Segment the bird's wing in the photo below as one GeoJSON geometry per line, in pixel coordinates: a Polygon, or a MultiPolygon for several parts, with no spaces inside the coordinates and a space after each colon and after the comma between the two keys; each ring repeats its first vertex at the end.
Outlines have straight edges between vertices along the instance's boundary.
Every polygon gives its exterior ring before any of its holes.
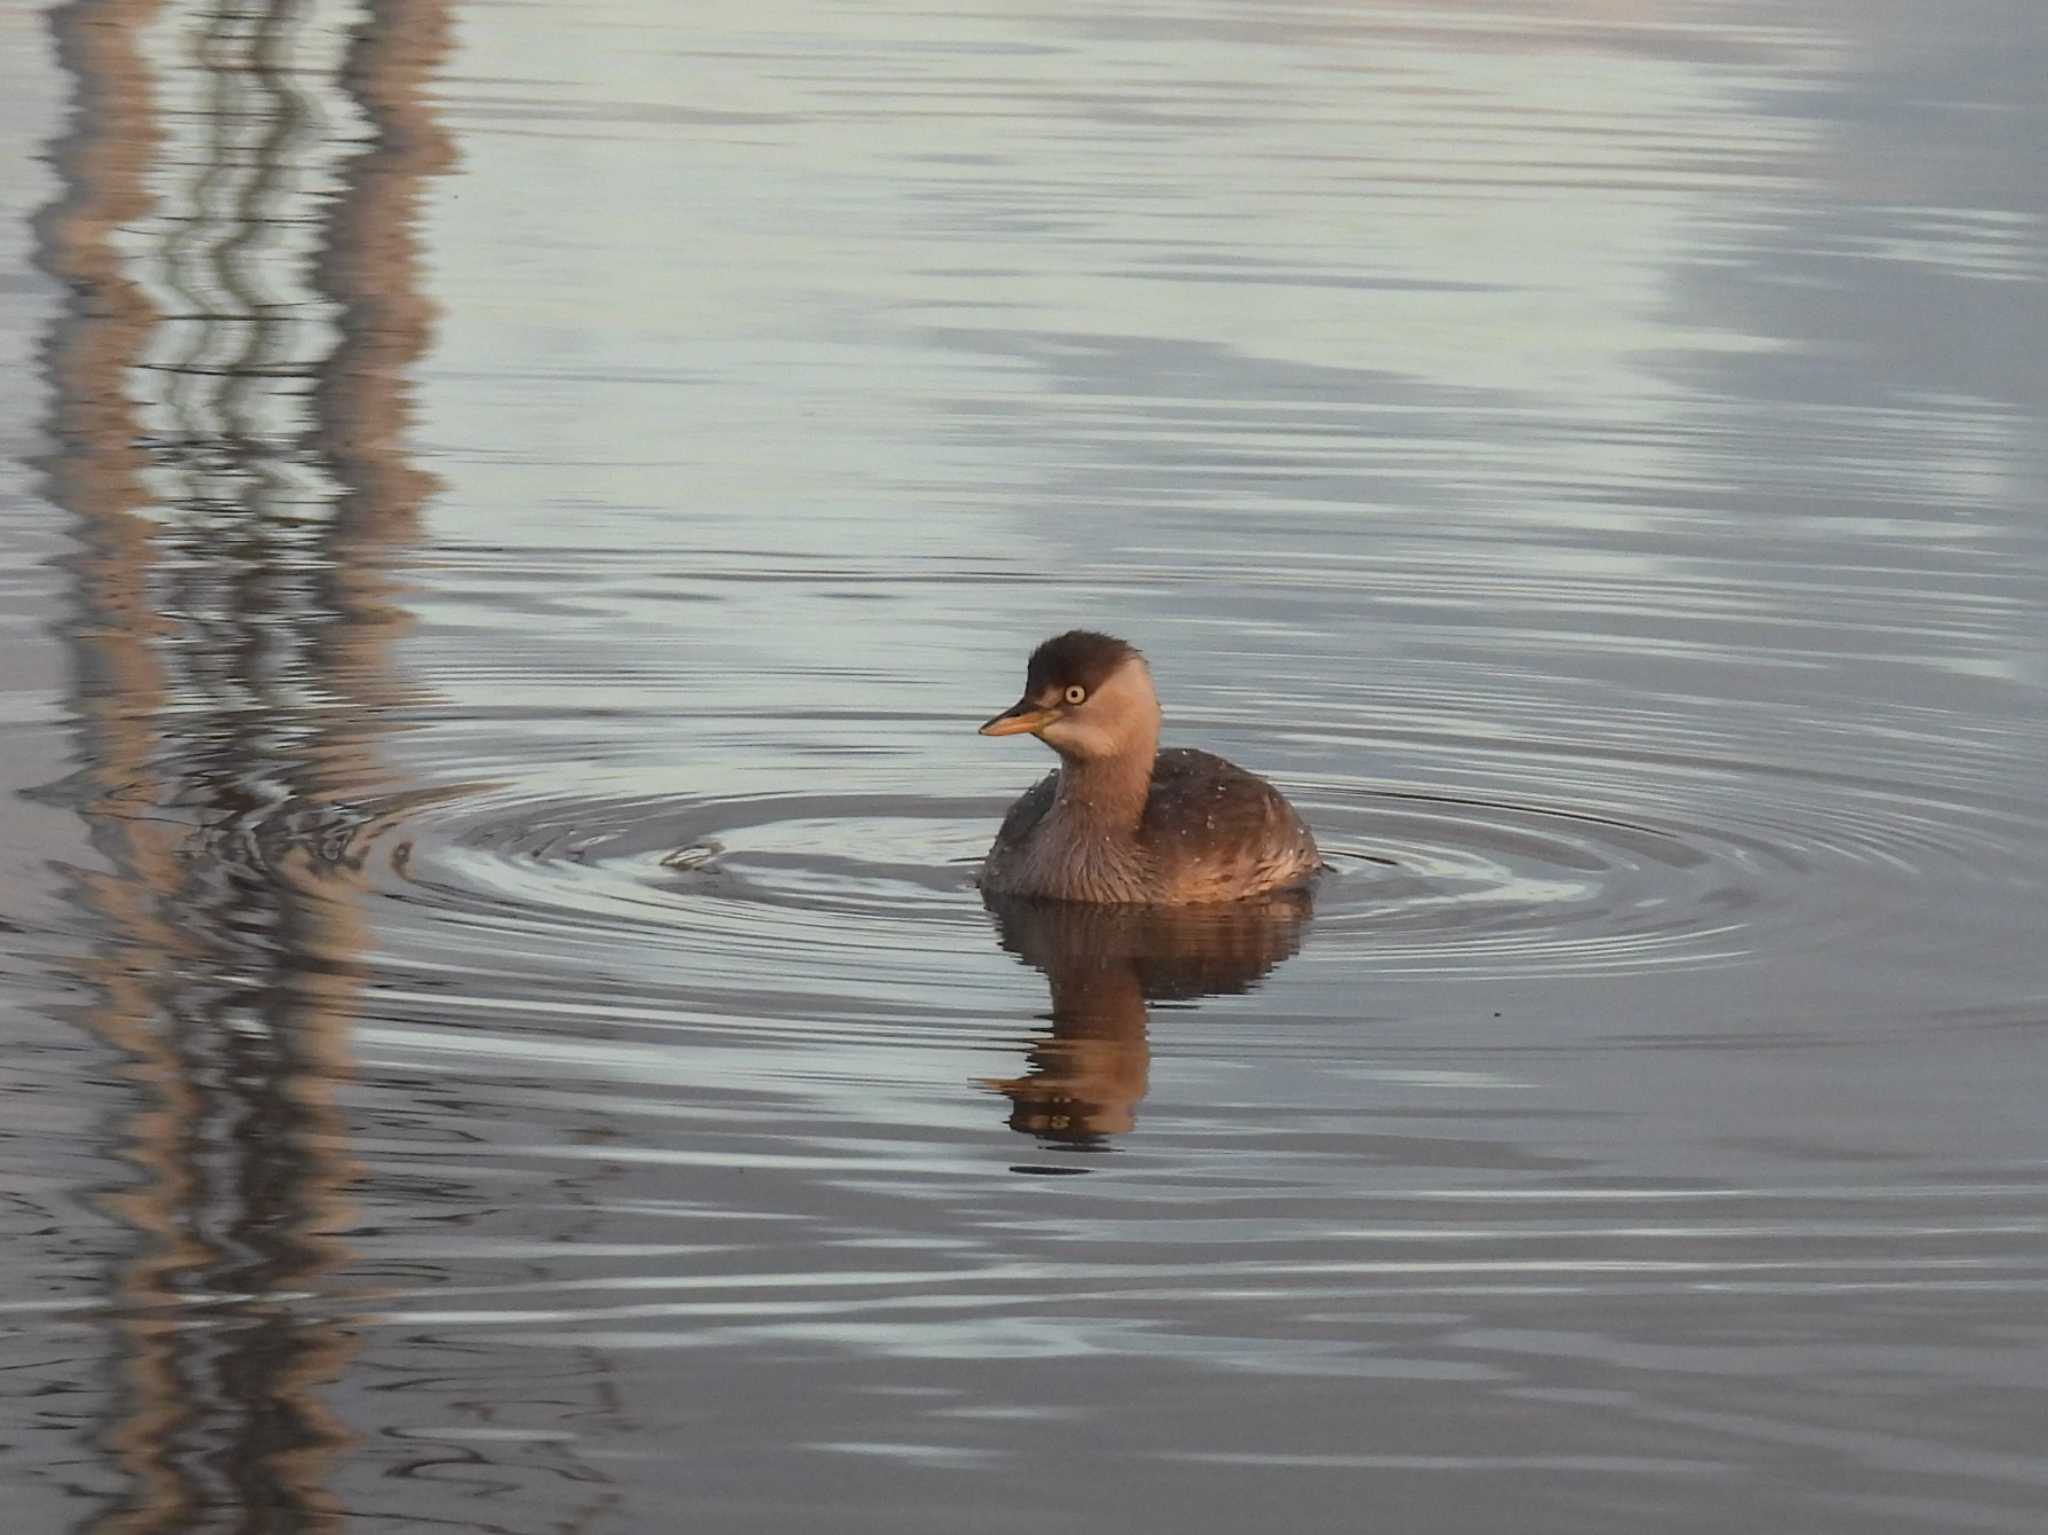
{"type": "Polygon", "coordinates": [[[1168,884],[1198,887],[1213,882],[1220,886],[1304,880],[1321,866],[1313,835],[1284,797],[1265,780],[1211,754],[1186,748],[1159,753],[1139,835],[1168,884]]]}

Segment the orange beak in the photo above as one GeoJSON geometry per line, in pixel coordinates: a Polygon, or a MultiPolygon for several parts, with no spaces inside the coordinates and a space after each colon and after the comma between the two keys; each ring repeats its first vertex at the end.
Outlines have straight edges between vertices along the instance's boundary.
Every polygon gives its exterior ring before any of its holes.
{"type": "Polygon", "coordinates": [[[1060,717],[1060,711],[1052,708],[1041,708],[1026,698],[1002,713],[990,719],[979,728],[979,733],[986,736],[1002,736],[1026,733],[1037,733],[1060,717]]]}

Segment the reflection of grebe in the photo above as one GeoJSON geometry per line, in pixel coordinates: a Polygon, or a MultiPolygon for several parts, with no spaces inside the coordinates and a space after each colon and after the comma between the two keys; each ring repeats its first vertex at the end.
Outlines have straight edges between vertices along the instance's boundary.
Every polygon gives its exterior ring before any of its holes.
{"type": "Polygon", "coordinates": [[[1138,650],[1109,635],[1076,630],[1045,641],[1031,655],[1022,699],[980,728],[986,735],[1034,734],[1060,755],[1063,765],[1020,798],[1007,815],[983,867],[983,886],[991,892],[1069,901],[1171,905],[1235,900],[1303,886],[1322,868],[1313,835],[1285,799],[1265,780],[1211,754],[1187,749],[1157,750],[1161,712],[1148,667],[1138,650]]]}
{"type": "Polygon", "coordinates": [[[1175,907],[1086,904],[984,894],[1003,946],[1046,974],[1051,997],[1051,1034],[1032,1043],[1025,1076],[984,1082],[1012,1100],[1011,1128],[1046,1140],[1086,1147],[1134,1128],[1136,1107],[1148,1088],[1147,1001],[1180,1000],[1246,991],[1299,948],[1311,911],[1307,895],[1297,891],[1244,902],[1175,907]]]}

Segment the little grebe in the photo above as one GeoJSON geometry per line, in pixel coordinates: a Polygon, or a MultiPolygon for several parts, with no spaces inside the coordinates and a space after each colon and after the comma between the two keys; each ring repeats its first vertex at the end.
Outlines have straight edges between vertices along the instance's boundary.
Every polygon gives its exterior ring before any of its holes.
{"type": "Polygon", "coordinates": [[[1045,641],[1030,656],[1024,693],[1016,705],[982,725],[982,735],[1034,734],[1061,756],[1061,766],[1024,794],[1008,812],[984,864],[981,883],[996,894],[1103,903],[1173,905],[1241,899],[1304,886],[1323,867],[1311,832],[1281,794],[1263,779],[1213,755],[1192,749],[1158,750],[1161,711],[1146,660],[1132,645],[1103,633],[1075,630],[1045,641]]]}

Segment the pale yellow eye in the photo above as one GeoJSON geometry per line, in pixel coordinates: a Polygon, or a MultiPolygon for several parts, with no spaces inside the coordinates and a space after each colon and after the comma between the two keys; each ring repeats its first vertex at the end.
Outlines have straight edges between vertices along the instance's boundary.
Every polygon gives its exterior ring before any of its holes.
{"type": "Polygon", "coordinates": [[[1087,692],[1085,688],[1079,685],[1070,685],[1065,689],[1064,696],[1066,702],[1070,705],[1078,705],[1084,702],[1087,696],[1087,692]]]}

